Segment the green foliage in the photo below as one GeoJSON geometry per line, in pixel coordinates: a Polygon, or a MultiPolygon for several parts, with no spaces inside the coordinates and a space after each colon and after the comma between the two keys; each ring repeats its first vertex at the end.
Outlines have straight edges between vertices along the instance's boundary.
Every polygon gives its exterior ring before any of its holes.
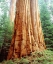
{"type": "Polygon", "coordinates": [[[40,9],[40,15],[42,26],[45,39],[46,45],[50,45],[49,48],[51,48],[52,51],[53,49],[52,50],[53,45],[53,24],[51,23],[50,16],[50,12],[49,12],[46,4],[44,0],[41,1],[39,0],[40,2],[39,1],[40,9]],[[51,46],[51,44],[52,44],[52,45],[51,46]]]}
{"type": "Polygon", "coordinates": [[[6,0],[0,0],[0,10],[1,8],[0,14],[1,12],[0,19],[0,46],[1,48],[3,43],[7,43],[11,41],[12,34],[13,30],[13,25],[10,20],[8,14],[9,16],[8,11],[9,13],[8,9],[9,7],[8,6],[8,2],[7,4],[6,0]]]}
{"type": "Polygon", "coordinates": [[[27,64],[29,64],[29,60],[24,58],[21,58],[20,63],[27,64]]]}
{"type": "Polygon", "coordinates": [[[8,64],[16,64],[11,60],[7,60],[9,61],[4,61],[1,63],[8,64]]]}
{"type": "Polygon", "coordinates": [[[34,52],[30,55],[32,56],[28,56],[25,58],[21,57],[23,58],[11,60],[4,61],[0,64],[53,64],[53,51],[44,50],[46,51],[38,52],[34,52]]]}
{"type": "Polygon", "coordinates": [[[0,18],[0,61],[2,61],[7,58],[8,49],[9,49],[11,41],[13,30],[13,25],[9,18],[9,14],[8,7],[9,9],[8,4],[6,0],[2,1],[4,0],[0,0],[1,1],[0,4],[0,10],[1,8],[0,13],[1,13],[0,18]]]}
{"type": "Polygon", "coordinates": [[[0,2],[4,2],[6,0],[0,0],[0,2]]]}

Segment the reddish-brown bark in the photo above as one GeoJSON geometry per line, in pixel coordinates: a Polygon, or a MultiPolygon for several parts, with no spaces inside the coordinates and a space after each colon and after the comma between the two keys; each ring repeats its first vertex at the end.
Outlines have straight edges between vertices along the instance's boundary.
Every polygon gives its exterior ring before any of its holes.
{"type": "Polygon", "coordinates": [[[7,59],[18,58],[28,55],[32,52],[37,51],[41,51],[45,49],[45,44],[43,35],[41,26],[40,17],[38,11],[38,9],[37,0],[17,0],[16,7],[16,13],[14,25],[14,33],[11,44],[8,55],[7,59]]]}

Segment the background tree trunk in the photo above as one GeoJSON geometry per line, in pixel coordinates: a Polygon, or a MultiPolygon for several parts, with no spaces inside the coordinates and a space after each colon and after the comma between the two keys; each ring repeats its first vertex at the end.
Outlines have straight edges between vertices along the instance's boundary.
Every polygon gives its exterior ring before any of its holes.
{"type": "Polygon", "coordinates": [[[16,7],[16,13],[14,27],[14,33],[11,44],[8,55],[7,59],[18,58],[28,55],[32,52],[37,51],[41,51],[45,49],[45,46],[44,39],[41,26],[40,20],[39,16],[40,18],[38,11],[38,9],[37,0],[17,0],[16,7]]]}
{"type": "Polygon", "coordinates": [[[15,8],[16,0],[10,0],[10,9],[9,14],[11,22],[12,21],[14,21],[15,15],[15,8]]]}

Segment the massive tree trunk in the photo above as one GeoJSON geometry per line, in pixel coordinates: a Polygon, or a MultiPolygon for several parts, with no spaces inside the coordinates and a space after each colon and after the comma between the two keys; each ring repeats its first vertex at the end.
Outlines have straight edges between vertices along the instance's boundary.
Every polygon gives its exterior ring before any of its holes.
{"type": "Polygon", "coordinates": [[[16,0],[10,0],[10,9],[9,14],[11,22],[12,21],[14,21],[15,15],[15,8],[16,0]]]}
{"type": "Polygon", "coordinates": [[[8,55],[7,59],[18,58],[31,54],[31,52],[40,51],[44,50],[45,48],[44,38],[43,35],[40,21],[40,17],[38,11],[38,9],[37,0],[17,0],[16,7],[16,13],[14,25],[14,33],[11,44],[8,55]]]}

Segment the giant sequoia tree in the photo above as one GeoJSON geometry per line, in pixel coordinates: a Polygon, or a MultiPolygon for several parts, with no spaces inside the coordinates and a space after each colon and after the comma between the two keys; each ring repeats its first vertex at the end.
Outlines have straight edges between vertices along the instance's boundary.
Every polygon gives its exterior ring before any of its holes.
{"type": "Polygon", "coordinates": [[[14,24],[14,33],[11,44],[8,55],[7,59],[18,58],[28,55],[30,55],[31,52],[37,51],[41,51],[45,49],[44,37],[43,36],[41,25],[39,16],[38,9],[37,0],[17,0],[16,5],[16,14],[14,24]]]}

